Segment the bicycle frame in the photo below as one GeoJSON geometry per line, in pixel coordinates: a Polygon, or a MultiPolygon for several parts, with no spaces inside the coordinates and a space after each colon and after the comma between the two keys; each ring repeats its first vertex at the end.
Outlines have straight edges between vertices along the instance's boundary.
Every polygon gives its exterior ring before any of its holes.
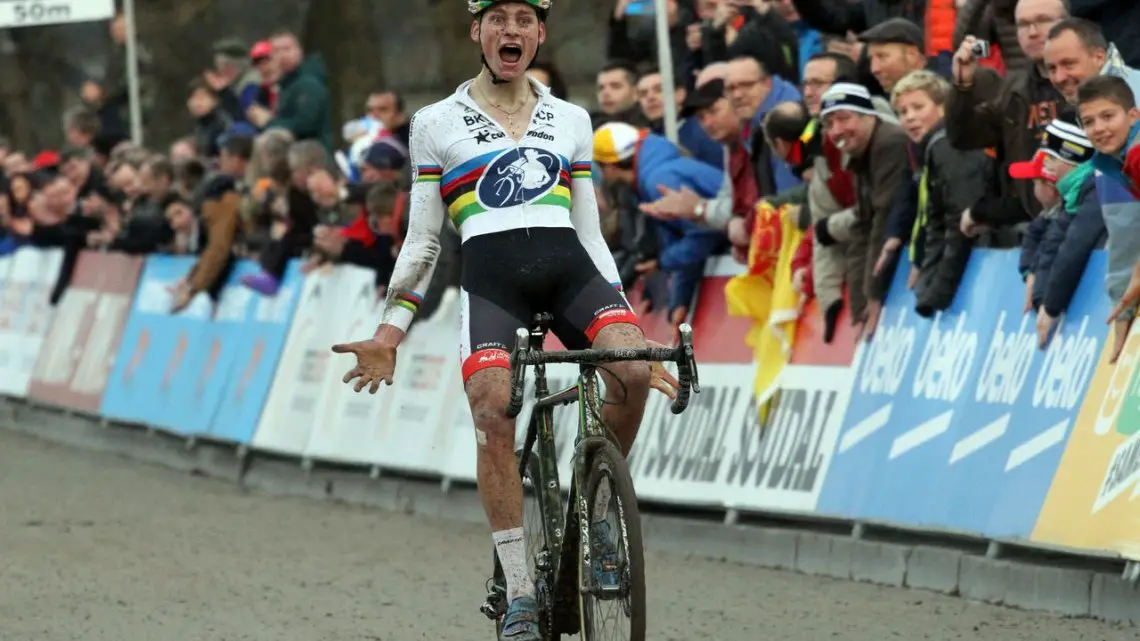
{"type": "MultiPolygon", "coordinates": [[[[586,477],[589,454],[593,448],[611,441],[608,432],[597,416],[600,406],[597,374],[595,365],[581,365],[579,376],[575,384],[554,394],[548,388],[544,363],[534,364],[536,401],[524,444],[519,466],[525,465],[532,448],[537,447],[539,466],[539,487],[535,488],[540,500],[548,507],[563,506],[554,430],[553,411],[556,406],[577,403],[579,418],[574,447],[572,480],[578,508],[568,502],[563,510],[556,509],[546,510],[546,520],[543,524],[547,541],[551,541],[555,549],[543,551],[543,557],[535,562],[543,570],[553,570],[551,574],[556,584],[563,572],[562,562],[567,523],[578,513],[588,513],[588,499],[580,485],[586,477]],[[552,555],[554,559],[554,567],[550,566],[552,555]]],[[[579,539],[582,543],[582,563],[590,564],[588,523],[587,519],[579,519],[579,539]]],[[[541,351],[544,334],[532,332],[530,348],[534,351],[541,351]]],[[[586,590],[589,586],[579,585],[579,589],[586,590]]]]}
{"type": "MultiPolygon", "coordinates": [[[[575,584],[579,595],[595,592],[584,577],[589,573],[577,571],[591,566],[589,519],[591,509],[585,488],[596,451],[618,445],[616,439],[601,420],[601,401],[597,369],[608,363],[635,361],[673,362],[677,364],[678,389],[670,410],[678,415],[687,407],[691,393],[700,393],[690,325],[682,324],[678,329],[681,342],[675,347],[621,348],[544,352],[543,345],[550,323],[550,314],[537,314],[531,329],[521,328],[516,332],[516,344],[511,356],[511,390],[506,416],[515,419],[524,406],[525,368],[533,366],[535,375],[535,400],[518,464],[520,477],[530,476],[543,517],[543,548],[536,555],[536,586],[552,600],[546,605],[553,608],[572,567],[575,572],[575,584]],[[563,504],[555,437],[554,406],[578,403],[578,425],[572,456],[571,500],[563,504]],[[545,366],[550,363],[573,363],[579,366],[579,375],[574,385],[552,394],[548,386],[545,366]],[[581,548],[572,557],[567,546],[569,527],[575,527],[581,548]],[[537,470],[529,470],[532,451],[537,448],[537,470]],[[543,591],[539,585],[539,579],[549,579],[551,583],[543,591]]],[[[492,587],[480,611],[493,621],[505,615],[504,586],[492,587]]],[[[496,577],[501,572],[496,558],[496,577]]]]}

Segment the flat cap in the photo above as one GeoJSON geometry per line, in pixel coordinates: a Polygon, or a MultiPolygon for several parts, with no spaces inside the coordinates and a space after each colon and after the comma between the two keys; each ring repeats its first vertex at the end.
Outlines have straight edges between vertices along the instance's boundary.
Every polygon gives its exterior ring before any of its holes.
{"type": "Polygon", "coordinates": [[[226,55],[233,58],[244,58],[248,55],[249,47],[245,42],[238,38],[225,38],[214,42],[212,47],[213,53],[218,54],[226,55]]]}
{"type": "Polygon", "coordinates": [[[892,18],[869,28],[859,35],[859,40],[869,44],[900,44],[913,46],[921,49],[925,48],[924,33],[921,27],[904,18],[892,18]]]}

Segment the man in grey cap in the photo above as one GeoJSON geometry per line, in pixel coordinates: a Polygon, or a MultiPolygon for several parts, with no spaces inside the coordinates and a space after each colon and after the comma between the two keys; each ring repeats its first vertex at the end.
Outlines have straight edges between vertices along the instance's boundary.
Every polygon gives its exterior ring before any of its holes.
{"type": "Polygon", "coordinates": [[[949,68],[941,69],[937,58],[928,60],[924,54],[924,35],[922,29],[914,23],[904,18],[892,18],[870,28],[860,34],[859,39],[867,45],[867,52],[872,73],[888,97],[896,84],[904,77],[914,71],[928,69],[949,78],[949,68]]]}
{"type": "Polygon", "coordinates": [[[260,75],[252,66],[248,53],[250,48],[241,40],[236,38],[224,38],[213,43],[214,67],[206,70],[204,76],[219,96],[222,109],[228,114],[233,122],[246,122],[247,118],[241,105],[240,97],[247,86],[260,84],[260,75]]]}

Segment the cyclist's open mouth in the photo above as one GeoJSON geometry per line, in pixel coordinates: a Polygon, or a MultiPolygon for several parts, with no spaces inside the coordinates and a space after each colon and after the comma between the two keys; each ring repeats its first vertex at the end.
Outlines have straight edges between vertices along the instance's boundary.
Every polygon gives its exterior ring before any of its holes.
{"type": "Polygon", "coordinates": [[[520,61],[523,53],[521,47],[514,45],[503,45],[499,51],[500,59],[505,62],[510,63],[516,63],[520,61]]]}

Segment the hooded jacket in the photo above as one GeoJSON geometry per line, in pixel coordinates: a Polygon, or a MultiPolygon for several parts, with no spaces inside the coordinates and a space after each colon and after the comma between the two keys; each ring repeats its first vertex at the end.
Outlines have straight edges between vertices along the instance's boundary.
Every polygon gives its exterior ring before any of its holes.
{"type": "Polygon", "coordinates": [[[941,126],[930,132],[918,146],[918,157],[922,159],[916,179],[918,184],[918,216],[912,236],[912,246],[921,259],[915,263],[920,266],[920,275],[915,287],[916,313],[926,318],[950,307],[966,268],[974,243],[960,231],[959,223],[962,213],[980,197],[984,186],[983,172],[986,167],[984,152],[974,150],[959,151],[951,146],[941,126]]]}
{"type": "Polygon", "coordinates": [[[1108,236],[1107,244],[1108,260],[1106,283],[1109,296],[1114,303],[1120,299],[1128,284],[1134,266],[1140,258],[1140,200],[1135,192],[1137,184],[1125,174],[1126,160],[1140,156],[1140,122],[1132,127],[1129,139],[1120,154],[1114,157],[1097,152],[1090,161],[1096,170],[1096,188],[1108,236]]]}
{"type": "MultiPolygon", "coordinates": [[[[667,221],[653,220],[653,224],[659,239],[658,267],[663,271],[672,272],[668,305],[670,310],[689,304],[702,277],[706,259],[727,246],[727,240],[723,233],[703,227],[688,221],[667,221]]],[[[724,181],[722,172],[704,163],[682,155],[678,147],[660,135],[648,134],[639,145],[636,157],[636,189],[640,202],[654,202],[659,196],[658,186],[662,185],[677,190],[687,186],[703,198],[715,198],[724,181]]]]}
{"type": "Polygon", "coordinates": [[[280,82],[280,88],[277,100],[277,112],[266,128],[283,128],[292,132],[296,140],[315,139],[322,143],[331,151],[333,142],[330,96],[327,89],[327,71],[322,58],[317,54],[305,59],[299,67],[285,75],[280,82]]]}
{"type": "Polygon", "coordinates": [[[1035,275],[1033,301],[1035,308],[1043,306],[1050,316],[1057,317],[1066,310],[1083,276],[1085,267],[1093,251],[1103,246],[1108,236],[1097,195],[1095,171],[1090,163],[1085,163],[1072,170],[1056,184],[1063,199],[1055,216],[1046,219],[1047,225],[1044,237],[1040,241],[1033,271],[1035,275]]]}

